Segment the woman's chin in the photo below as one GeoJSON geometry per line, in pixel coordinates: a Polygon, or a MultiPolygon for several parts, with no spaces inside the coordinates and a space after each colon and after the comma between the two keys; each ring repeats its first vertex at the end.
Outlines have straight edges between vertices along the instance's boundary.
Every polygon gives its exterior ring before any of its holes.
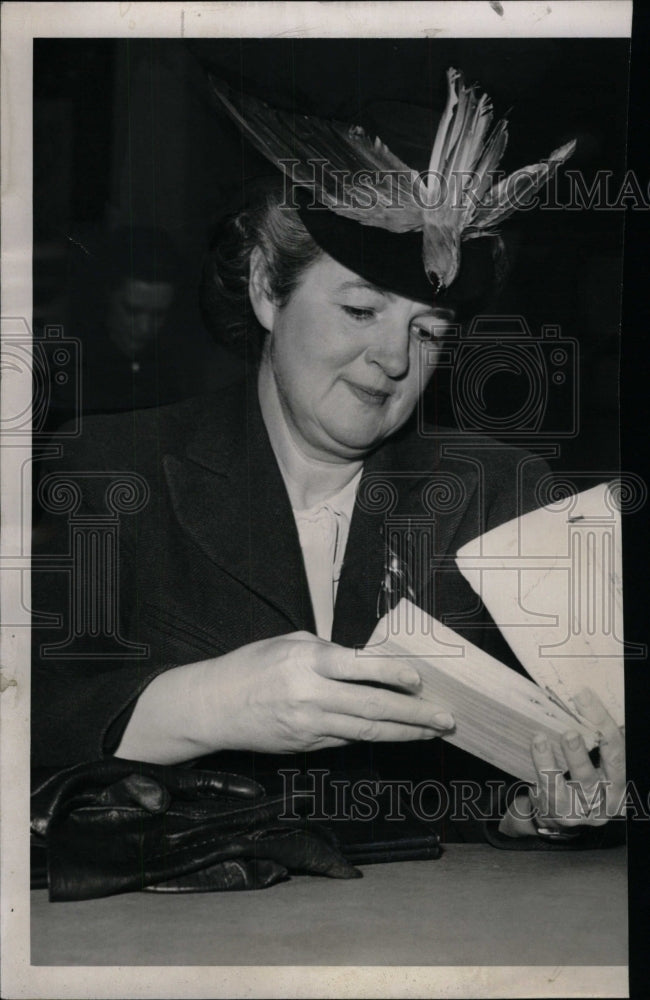
{"type": "Polygon", "coordinates": [[[333,427],[329,434],[330,439],[337,448],[340,454],[345,454],[351,458],[358,458],[373,450],[390,435],[378,427],[370,428],[357,424],[353,426],[341,426],[333,427]]]}

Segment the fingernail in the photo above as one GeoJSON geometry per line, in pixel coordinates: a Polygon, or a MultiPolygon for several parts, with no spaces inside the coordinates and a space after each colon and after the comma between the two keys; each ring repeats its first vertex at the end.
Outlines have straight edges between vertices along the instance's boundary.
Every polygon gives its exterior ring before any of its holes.
{"type": "Polygon", "coordinates": [[[409,669],[402,671],[399,675],[399,680],[404,684],[413,687],[419,687],[421,683],[421,679],[419,674],[414,670],[409,669]]]}
{"type": "Polygon", "coordinates": [[[455,724],[455,720],[449,713],[443,712],[439,712],[433,715],[432,720],[438,729],[443,729],[448,730],[453,728],[455,724]]]}
{"type": "Polygon", "coordinates": [[[571,750],[575,750],[579,748],[580,742],[580,735],[572,731],[571,731],[566,733],[565,738],[567,745],[571,750]]]}
{"type": "Polygon", "coordinates": [[[592,691],[588,688],[584,688],[577,692],[575,697],[578,704],[585,707],[590,705],[593,701],[593,695],[592,691]]]}
{"type": "Polygon", "coordinates": [[[548,748],[548,742],[545,736],[539,736],[535,737],[533,742],[535,749],[541,752],[545,752],[548,748]]]}

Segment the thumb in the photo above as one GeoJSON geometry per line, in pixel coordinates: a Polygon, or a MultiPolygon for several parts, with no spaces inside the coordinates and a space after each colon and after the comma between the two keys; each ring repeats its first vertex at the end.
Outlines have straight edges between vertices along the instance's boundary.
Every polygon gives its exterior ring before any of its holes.
{"type": "Polygon", "coordinates": [[[138,806],[150,813],[158,813],[165,812],[169,806],[171,798],[167,789],[154,779],[142,774],[132,773],[104,790],[99,797],[101,804],[112,806],[126,805],[131,806],[138,806]]]}

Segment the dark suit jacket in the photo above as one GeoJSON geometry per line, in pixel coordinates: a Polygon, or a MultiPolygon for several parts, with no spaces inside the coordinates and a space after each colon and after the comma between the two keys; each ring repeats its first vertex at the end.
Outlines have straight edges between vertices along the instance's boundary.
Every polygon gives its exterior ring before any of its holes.
{"type": "MultiPolygon", "coordinates": [[[[302,629],[314,631],[314,621],[297,533],[287,494],[267,436],[254,387],[241,386],[158,409],[85,420],[81,438],[65,446],[65,458],[51,466],[50,473],[81,493],[74,511],[48,515],[38,526],[32,603],[36,612],[59,613],[64,627],[46,628],[35,618],[33,692],[33,757],[35,765],[63,765],[99,757],[115,749],[138,695],[157,674],[176,665],[220,655],[249,642],[302,629]],[[113,594],[110,572],[96,584],[95,598],[86,594],[83,568],[70,571],[70,549],[85,544],[93,524],[100,539],[118,531],[119,621],[111,611],[102,625],[97,607],[113,594]],[[149,496],[137,512],[129,512],[129,496],[115,485],[134,472],[142,478],[149,496]],[[77,601],[76,629],[83,618],[81,636],[69,636],[72,598],[77,601]],[[125,641],[146,647],[145,656],[135,656],[118,644],[125,641]],[[41,656],[44,645],[65,644],[41,656]],[[109,626],[120,633],[106,638],[109,626]]],[[[487,440],[472,446],[461,435],[419,430],[415,421],[367,458],[353,517],[335,609],[332,641],[351,647],[366,642],[374,629],[385,571],[387,539],[410,525],[417,540],[427,532],[432,550],[425,555],[426,571],[414,577],[418,604],[503,660],[510,655],[482,606],[450,561],[458,547],[484,530],[536,505],[534,488],[546,465],[530,454],[487,440]]],[[[457,753],[444,744],[433,757],[427,743],[427,771],[461,769],[474,776],[480,762],[457,753]]],[[[232,768],[262,770],[274,761],[232,754],[232,768]]],[[[388,762],[413,760],[418,747],[390,747],[388,762]]],[[[355,754],[349,749],[334,756],[347,767],[355,754]]],[[[380,747],[363,747],[376,763],[380,747]]],[[[114,542],[97,542],[106,556],[114,542]]],[[[328,756],[314,754],[314,765],[328,756]]]]}

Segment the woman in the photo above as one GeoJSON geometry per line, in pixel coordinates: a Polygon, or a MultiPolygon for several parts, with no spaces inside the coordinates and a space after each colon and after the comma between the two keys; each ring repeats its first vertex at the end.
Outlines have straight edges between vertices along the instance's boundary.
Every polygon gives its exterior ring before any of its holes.
{"type": "MultiPolygon", "coordinates": [[[[278,773],[296,754],[313,766],[350,770],[392,755],[399,744],[434,739],[453,729],[453,717],[417,698],[421,680],[415,667],[389,659],[367,662],[354,649],[365,644],[398,586],[426,611],[454,624],[473,643],[508,658],[484,609],[446,557],[471,538],[535,505],[535,487],[547,468],[534,457],[504,446],[453,447],[414,420],[418,402],[435,370],[454,305],[467,298],[467,277],[494,267],[493,255],[472,246],[448,295],[432,295],[431,274],[421,267],[422,237],[359,224],[301,201],[288,208],[282,190],[272,186],[222,228],[206,270],[206,303],[228,335],[244,345],[251,373],[245,384],[224,393],[132,415],[87,421],[83,438],[69,448],[70,468],[84,477],[83,507],[74,513],[96,518],[106,514],[104,474],[138,473],[149,492],[148,503],[121,521],[119,574],[104,587],[120,587],[119,640],[146,656],[106,655],[97,632],[89,653],[71,658],[52,648],[36,665],[33,709],[35,762],[53,765],[106,755],[172,765],[217,753],[220,769],[278,773]],[[378,486],[391,492],[390,517],[427,518],[434,524],[434,547],[424,567],[396,563],[384,536],[387,511],[375,502],[378,486]],[[454,484],[458,496],[436,504],[429,486],[454,484]],[[503,485],[519,482],[519,494],[503,485]]],[[[599,770],[592,763],[581,738],[567,733],[563,747],[573,776],[588,793],[605,776],[613,803],[622,791],[623,737],[598,700],[585,694],[583,713],[606,735],[599,770]]],[[[566,816],[567,787],[563,778],[552,793],[541,783],[542,836],[566,837],[578,819],[566,816]]],[[[525,794],[504,816],[499,829],[505,838],[538,835],[525,794]]],[[[446,776],[479,773],[478,763],[448,749],[420,756],[446,776]]],[[[531,748],[539,776],[556,768],[551,748],[538,741],[531,748]]],[[[603,816],[579,816],[581,825],[603,825],[603,816]]],[[[51,597],[37,596],[34,607],[52,610],[51,597]]],[[[53,583],[46,573],[35,575],[47,594],[53,583]]]]}

